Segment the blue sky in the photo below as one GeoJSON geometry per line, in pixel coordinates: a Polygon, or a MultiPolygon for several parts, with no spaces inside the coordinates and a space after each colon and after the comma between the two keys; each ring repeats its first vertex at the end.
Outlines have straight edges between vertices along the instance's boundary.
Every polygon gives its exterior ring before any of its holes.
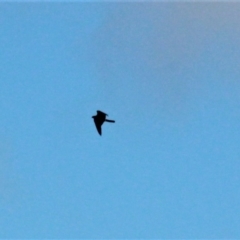
{"type": "Polygon", "coordinates": [[[49,3],[30,3],[0,3],[0,127],[0,238],[156,238],[160,239],[173,238],[219,238],[240,238],[240,147],[240,83],[240,42],[239,17],[240,3],[155,3],[49,3]],[[98,135],[91,117],[97,109],[109,113],[109,118],[116,120],[115,124],[104,124],[102,137],[98,135]]]}

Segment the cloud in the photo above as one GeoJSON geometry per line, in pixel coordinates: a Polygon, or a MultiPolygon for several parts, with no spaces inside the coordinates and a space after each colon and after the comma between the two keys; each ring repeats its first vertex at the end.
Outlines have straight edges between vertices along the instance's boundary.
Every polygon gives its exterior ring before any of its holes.
{"type": "Polygon", "coordinates": [[[189,106],[198,93],[202,91],[207,93],[206,89],[214,84],[209,82],[211,77],[219,77],[219,86],[224,88],[225,84],[217,73],[220,69],[226,78],[228,73],[234,71],[237,78],[239,74],[230,62],[235,62],[235,66],[239,65],[240,59],[235,50],[239,44],[239,17],[240,4],[236,3],[166,3],[129,3],[109,4],[109,14],[104,22],[94,37],[94,54],[99,80],[105,86],[106,94],[113,99],[118,97],[119,104],[136,103],[143,106],[148,106],[154,109],[158,107],[175,112],[184,112],[189,106]],[[208,77],[208,81],[203,79],[208,77]]]}

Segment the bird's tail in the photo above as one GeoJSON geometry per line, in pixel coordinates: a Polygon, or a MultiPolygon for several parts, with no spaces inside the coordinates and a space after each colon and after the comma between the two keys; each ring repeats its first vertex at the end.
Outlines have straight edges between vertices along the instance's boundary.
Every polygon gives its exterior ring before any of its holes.
{"type": "Polygon", "coordinates": [[[114,123],[116,121],[112,120],[105,119],[106,122],[109,122],[114,123]]]}

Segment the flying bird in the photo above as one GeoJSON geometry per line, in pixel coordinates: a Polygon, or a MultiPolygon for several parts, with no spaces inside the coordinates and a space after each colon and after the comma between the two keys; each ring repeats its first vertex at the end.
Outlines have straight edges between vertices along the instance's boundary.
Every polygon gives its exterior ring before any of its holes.
{"type": "Polygon", "coordinates": [[[97,113],[97,115],[93,116],[92,117],[94,121],[96,127],[99,134],[101,135],[102,131],[101,132],[101,127],[104,122],[109,122],[113,123],[115,122],[114,120],[110,120],[106,119],[106,116],[108,116],[107,114],[103,112],[98,110],[97,113]]]}

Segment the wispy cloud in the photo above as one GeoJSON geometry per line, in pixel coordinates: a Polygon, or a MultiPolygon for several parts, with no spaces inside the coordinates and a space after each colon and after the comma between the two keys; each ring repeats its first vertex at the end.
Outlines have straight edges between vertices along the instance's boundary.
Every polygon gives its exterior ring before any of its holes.
{"type": "MultiPolygon", "coordinates": [[[[226,70],[226,74],[232,71],[239,75],[231,62],[235,62],[235,66],[240,63],[239,55],[235,51],[239,45],[239,37],[240,3],[163,3],[129,3],[109,4],[109,15],[95,36],[95,46],[94,51],[99,78],[106,87],[107,94],[119,97],[120,101],[127,103],[129,100],[138,102],[143,105],[147,103],[154,108],[158,106],[180,112],[187,108],[197,92],[205,91],[214,72],[226,70]],[[207,68],[212,61],[211,67],[207,68]],[[208,77],[207,81],[202,78],[208,77]]],[[[221,76],[217,76],[220,84],[221,76]]]]}

